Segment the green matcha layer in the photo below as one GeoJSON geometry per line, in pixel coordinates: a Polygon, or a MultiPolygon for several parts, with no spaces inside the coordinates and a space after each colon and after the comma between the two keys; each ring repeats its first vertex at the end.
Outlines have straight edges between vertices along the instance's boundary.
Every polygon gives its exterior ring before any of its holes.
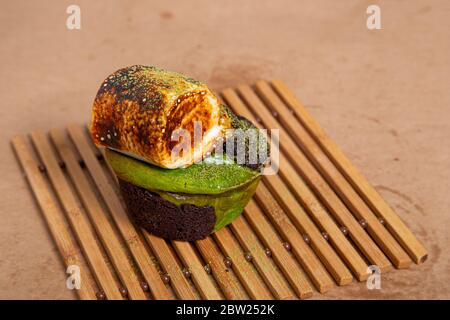
{"type": "Polygon", "coordinates": [[[111,150],[106,149],[105,156],[108,162],[119,179],[123,180],[157,194],[162,198],[177,205],[190,204],[200,207],[210,206],[214,208],[215,218],[214,232],[228,224],[241,213],[255,191],[260,178],[260,171],[239,165],[225,157],[211,156],[202,162],[183,169],[163,169],[111,150]]]}
{"type": "Polygon", "coordinates": [[[245,166],[241,166],[236,164],[225,156],[221,157],[212,155],[199,164],[195,164],[187,168],[171,169],[167,169],[161,168],[111,150],[106,148],[105,154],[106,158],[118,177],[146,189],[189,194],[203,194],[207,195],[220,194],[243,186],[259,176],[260,172],[245,166]]]}

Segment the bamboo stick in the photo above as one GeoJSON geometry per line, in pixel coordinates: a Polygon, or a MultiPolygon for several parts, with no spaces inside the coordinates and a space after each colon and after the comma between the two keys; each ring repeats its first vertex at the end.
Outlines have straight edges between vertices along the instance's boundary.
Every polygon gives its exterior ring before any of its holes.
{"type": "MultiPolygon", "coordinates": [[[[264,184],[261,184],[258,189],[256,195],[259,204],[264,210],[272,223],[276,226],[278,230],[291,245],[293,252],[297,257],[303,268],[308,274],[318,290],[323,293],[334,287],[333,283],[321,262],[320,262],[302,236],[295,227],[272,195],[264,184]]],[[[303,236],[307,236],[311,243],[311,237],[319,237],[316,241],[320,243],[323,237],[318,231],[316,235],[313,226],[307,230],[309,231],[303,230],[303,236]]],[[[348,278],[341,280],[339,284],[344,285],[349,284],[352,280],[352,276],[349,274],[348,278]]],[[[340,259],[337,255],[331,259],[340,259]]]]}
{"type": "Polygon", "coordinates": [[[31,136],[34,144],[50,178],[50,180],[66,213],[68,219],[78,238],[80,245],[84,252],[98,283],[102,288],[108,299],[115,300],[119,300],[123,299],[117,287],[114,277],[103,258],[103,255],[89,226],[89,221],[83,213],[54,156],[49,143],[44,134],[40,132],[33,132],[31,136]]]}
{"type": "Polygon", "coordinates": [[[25,173],[28,181],[33,191],[54,240],[59,250],[66,267],[77,265],[80,269],[80,289],[75,291],[81,299],[92,300],[96,300],[96,285],[89,276],[90,272],[76,243],[72,238],[70,229],[66,226],[64,215],[53,200],[52,192],[44,181],[43,174],[39,172],[38,165],[33,158],[31,148],[27,145],[25,136],[17,136],[12,139],[12,144],[15,151],[25,173]]]}
{"type": "Polygon", "coordinates": [[[268,258],[263,247],[258,238],[248,224],[242,215],[235,220],[234,220],[230,227],[243,248],[251,255],[253,263],[276,299],[287,300],[291,300],[295,298],[294,294],[286,281],[275,267],[273,260],[268,258]]]}
{"type": "Polygon", "coordinates": [[[191,286],[186,278],[177,262],[175,255],[174,255],[164,239],[155,236],[151,234],[144,230],[142,230],[145,238],[159,261],[161,266],[169,277],[173,288],[177,295],[181,299],[188,300],[192,300],[196,299],[195,294],[191,286]]]}
{"type": "Polygon", "coordinates": [[[192,275],[192,279],[202,297],[209,300],[222,300],[224,295],[218,290],[212,277],[205,272],[204,268],[191,243],[183,241],[172,241],[172,244],[178,255],[187,269],[192,275]]]}
{"type": "MultiPolygon", "coordinates": [[[[292,193],[288,190],[278,175],[266,177],[267,183],[285,209],[296,224],[297,228],[310,235],[312,243],[316,253],[331,273],[339,285],[349,284],[352,278],[346,266],[338,259],[336,259],[336,254],[324,240],[321,234],[310,220],[307,215],[302,215],[303,211],[300,206],[293,197],[292,193]]],[[[313,214],[313,218],[321,224],[319,224],[329,235],[334,246],[360,281],[367,277],[367,265],[346,239],[345,239],[332,220],[324,210],[320,210],[321,206],[311,195],[312,193],[285,157],[283,149],[279,156],[279,171],[291,186],[293,191],[301,189],[298,195],[303,199],[306,195],[308,198],[306,202],[311,206],[308,207],[313,214]]],[[[235,91],[230,89],[223,92],[224,97],[235,110],[261,128],[256,118],[244,104],[235,91]]]]}
{"type": "Polygon", "coordinates": [[[411,261],[406,253],[379,221],[369,208],[339,171],[311,137],[308,133],[292,114],[287,107],[265,81],[258,81],[256,85],[256,90],[269,107],[277,111],[279,121],[293,137],[305,154],[349,207],[358,220],[364,220],[367,224],[366,229],[391,260],[397,268],[404,268],[409,266],[411,261]]]}
{"type": "Polygon", "coordinates": [[[96,231],[100,238],[122,282],[127,287],[128,295],[131,299],[148,299],[141,287],[140,282],[129,261],[127,256],[123,250],[122,245],[119,240],[94,193],[77,160],[62,131],[58,129],[51,130],[50,135],[59,154],[64,162],[68,172],[70,175],[87,211],[90,216],[96,231]]]}
{"type": "MultiPolygon", "coordinates": [[[[371,263],[377,265],[384,273],[391,268],[391,263],[368,235],[351,213],[319,173],[300,150],[295,147],[295,143],[290,137],[257,96],[248,86],[240,86],[239,91],[243,96],[253,110],[257,110],[260,117],[267,127],[274,128],[279,128],[283,141],[280,146],[309,185],[324,203],[333,215],[336,220],[343,226],[348,228],[349,234],[352,239],[371,263]]],[[[351,247],[347,247],[343,253],[347,253],[351,251],[351,247]]],[[[291,176],[283,176],[287,179],[291,179],[291,176]]]]}
{"type": "Polygon", "coordinates": [[[244,257],[244,253],[240,248],[239,244],[230,231],[227,226],[214,233],[213,236],[224,254],[231,260],[232,267],[240,281],[252,299],[263,300],[273,299],[273,297],[268,289],[252,265],[247,262],[244,257]]]}
{"type": "Polygon", "coordinates": [[[293,257],[289,254],[267,220],[261,210],[257,205],[254,200],[251,200],[244,211],[244,215],[246,219],[250,224],[264,244],[271,252],[272,257],[273,257],[296,293],[301,300],[312,296],[313,292],[304,272],[295,263],[293,257]]]}
{"type": "Polygon", "coordinates": [[[249,299],[248,295],[236,277],[232,275],[232,271],[227,268],[224,263],[224,257],[211,238],[210,236],[204,239],[196,241],[195,243],[204,260],[207,264],[226,298],[230,300],[238,300],[249,299]]]}
{"type": "Polygon", "coordinates": [[[368,204],[377,214],[385,220],[387,228],[395,237],[416,263],[423,263],[427,257],[427,252],[424,247],[408,228],[400,218],[350,161],[313,118],[300,102],[295,98],[293,94],[281,80],[273,80],[272,84],[274,88],[286,104],[294,110],[301,122],[319,144],[333,162],[345,176],[368,204]]]}

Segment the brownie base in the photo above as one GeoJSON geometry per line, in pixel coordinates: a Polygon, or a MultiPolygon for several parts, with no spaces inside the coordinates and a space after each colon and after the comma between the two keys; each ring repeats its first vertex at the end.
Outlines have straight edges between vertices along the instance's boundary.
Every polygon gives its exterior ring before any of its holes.
{"type": "Polygon", "coordinates": [[[167,239],[172,240],[194,241],[204,238],[212,232],[216,221],[215,212],[213,206],[205,206],[201,207],[190,204],[177,205],[160,197],[158,194],[132,184],[124,180],[118,179],[121,192],[130,215],[138,226],[157,236],[167,239]]]}

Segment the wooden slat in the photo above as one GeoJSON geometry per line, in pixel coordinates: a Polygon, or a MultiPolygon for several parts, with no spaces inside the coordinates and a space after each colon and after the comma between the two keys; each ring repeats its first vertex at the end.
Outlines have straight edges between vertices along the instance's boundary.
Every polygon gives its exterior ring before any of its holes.
{"type": "MultiPolygon", "coordinates": [[[[262,184],[257,188],[256,197],[260,205],[264,210],[271,221],[277,228],[277,229],[291,245],[293,252],[297,257],[303,268],[308,274],[318,290],[322,293],[326,292],[334,286],[331,279],[323,266],[314,254],[308,244],[306,244],[302,236],[291,222],[275,199],[264,184],[262,184]]],[[[304,235],[308,235],[311,238],[310,234],[314,234],[314,237],[318,237],[316,240],[319,244],[325,241],[319,232],[315,233],[311,227],[311,232],[302,231],[304,235]]],[[[347,278],[340,281],[340,285],[344,285],[350,283],[353,277],[349,274],[347,278]]],[[[337,255],[331,259],[339,259],[337,255]]]]}
{"type": "Polygon", "coordinates": [[[199,258],[192,247],[191,243],[183,241],[172,241],[172,244],[178,255],[185,266],[191,273],[191,277],[197,289],[201,295],[204,299],[213,300],[222,300],[223,296],[214,283],[212,276],[207,274],[199,258]]]}
{"type": "MultiPolygon", "coordinates": [[[[345,285],[351,282],[352,277],[347,268],[342,268],[339,257],[327,244],[321,232],[315,227],[314,223],[308,220],[306,214],[289,189],[278,176],[269,176],[264,179],[265,184],[272,194],[280,204],[299,230],[310,237],[312,246],[324,264],[333,275],[339,285],[345,285]]],[[[329,240],[335,249],[346,262],[359,281],[364,281],[367,277],[367,264],[330,218],[326,212],[317,202],[308,202],[312,204],[309,208],[314,220],[329,236],[329,240]]],[[[302,203],[306,203],[305,198],[313,199],[307,190],[305,193],[298,192],[302,197],[302,203]]],[[[304,187],[304,185],[298,184],[298,189],[310,190],[304,187]]]]}
{"type": "Polygon", "coordinates": [[[213,236],[224,254],[232,260],[232,267],[241,282],[252,299],[263,300],[274,299],[270,292],[256,272],[253,266],[245,260],[244,253],[241,249],[238,242],[228,228],[229,227],[225,227],[214,233],[213,236]]]}
{"type": "Polygon", "coordinates": [[[265,218],[263,213],[254,200],[251,200],[243,212],[246,219],[250,224],[266,247],[270,249],[272,253],[272,257],[276,260],[278,266],[281,270],[300,299],[304,299],[312,296],[313,291],[303,272],[295,263],[293,258],[282,245],[282,243],[268,221],[265,218]]]}
{"type": "Polygon", "coordinates": [[[295,299],[295,296],[285,280],[275,266],[272,260],[267,257],[265,251],[257,237],[248,224],[242,215],[234,220],[230,227],[243,248],[252,255],[252,262],[262,277],[276,299],[287,300],[295,299]]]}
{"type": "Polygon", "coordinates": [[[155,236],[149,233],[142,229],[143,234],[151,248],[154,253],[159,261],[161,266],[168,275],[173,288],[180,299],[195,300],[196,296],[191,286],[186,278],[183,274],[182,270],[178,264],[175,256],[164,239],[155,236]]]}
{"type": "Polygon", "coordinates": [[[368,204],[377,214],[385,220],[387,227],[411,257],[415,263],[421,263],[425,261],[427,257],[427,252],[424,247],[387,203],[356,168],[313,118],[302,104],[297,100],[293,94],[281,80],[273,80],[272,84],[274,88],[286,104],[293,109],[301,122],[324,151],[368,204]]]}
{"type": "Polygon", "coordinates": [[[152,294],[155,299],[172,299],[169,289],[164,285],[158,272],[142,241],[128,217],[121,203],[92,150],[86,137],[83,132],[83,128],[80,125],[74,124],[68,127],[69,133],[78,151],[83,159],[105,202],[108,207],[115,222],[131,253],[149,286],[152,294]]]}
{"type": "Polygon", "coordinates": [[[210,267],[212,274],[216,280],[222,291],[227,299],[234,300],[238,300],[249,299],[248,295],[238,281],[237,278],[232,276],[232,272],[225,267],[224,261],[224,257],[214,243],[210,236],[206,238],[201,240],[195,241],[196,245],[204,260],[210,267]]]}
{"type": "MultiPolygon", "coordinates": [[[[239,86],[239,91],[252,109],[257,111],[258,115],[268,128],[278,128],[283,140],[280,147],[296,167],[303,177],[326,205],[337,221],[343,226],[347,227],[350,235],[355,243],[371,263],[377,265],[384,273],[392,267],[390,262],[361,226],[334,191],[327,183],[320,174],[301,151],[283,128],[280,123],[276,120],[249,86],[239,86]]],[[[351,249],[347,247],[343,253],[348,253],[351,249]]],[[[292,177],[284,175],[285,179],[292,179],[292,177]]]]}
{"type": "Polygon", "coordinates": [[[38,165],[33,158],[31,148],[27,145],[25,136],[18,136],[12,139],[12,144],[24,171],[27,179],[33,191],[54,240],[63,259],[65,266],[77,265],[80,269],[81,288],[75,291],[81,299],[92,300],[96,299],[96,286],[88,275],[90,272],[76,243],[71,236],[71,231],[66,225],[64,215],[54,201],[52,195],[52,191],[48,188],[42,173],[38,170],[38,165]]]}
{"type": "Polygon", "coordinates": [[[49,142],[43,133],[39,132],[32,132],[32,140],[45,167],[55,191],[59,198],[73,229],[76,233],[80,244],[84,252],[98,283],[104,291],[108,299],[117,300],[123,299],[117,286],[113,275],[107,265],[102,253],[92,232],[89,226],[89,222],[86,216],[85,216],[60,168],[58,163],[52,152],[49,142]]]}
{"type": "Polygon", "coordinates": [[[266,81],[258,81],[256,85],[256,90],[268,106],[277,111],[279,121],[292,136],[308,158],[314,164],[359,220],[364,219],[367,223],[367,230],[375,241],[383,250],[397,268],[404,268],[410,265],[411,260],[407,254],[375,216],[370,209],[326,155],[319,146],[292,114],[287,107],[276,94],[266,81]]]}
{"type": "MultiPolygon", "coordinates": [[[[308,216],[304,214],[302,209],[278,175],[272,175],[265,178],[269,186],[279,201],[283,204],[286,211],[299,228],[310,235],[312,244],[319,257],[338,283],[340,285],[348,284],[351,280],[351,276],[348,270],[340,260],[336,258],[336,254],[324,240],[321,234],[310,220],[308,216]]],[[[279,153],[280,172],[294,187],[292,188],[293,192],[299,188],[303,191],[298,194],[309,206],[310,211],[315,219],[329,235],[332,242],[335,246],[341,256],[347,263],[360,281],[367,277],[367,265],[348,241],[344,237],[324,210],[320,210],[321,206],[312,196],[312,194],[285,157],[283,152],[279,153]],[[309,198],[304,199],[305,196],[309,198]]],[[[242,115],[254,123],[261,128],[255,117],[238,96],[235,91],[228,89],[223,92],[223,96],[231,106],[235,109],[237,113],[242,115]]]]}
{"type": "Polygon", "coordinates": [[[131,299],[147,299],[139,280],[133,269],[111,224],[104,212],[80,166],[75,156],[74,152],[69,145],[63,132],[59,129],[53,129],[50,133],[51,138],[65,165],[81,198],[86,209],[90,216],[97,233],[111,260],[122,282],[127,287],[128,295],[131,299]]]}

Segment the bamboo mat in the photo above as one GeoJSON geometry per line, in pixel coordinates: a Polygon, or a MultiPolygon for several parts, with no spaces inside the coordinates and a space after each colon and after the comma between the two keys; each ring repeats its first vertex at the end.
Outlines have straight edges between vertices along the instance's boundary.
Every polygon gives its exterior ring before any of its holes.
{"type": "Polygon", "coordinates": [[[81,271],[81,287],[77,292],[81,299],[301,299],[356,281],[364,281],[369,276],[368,265],[376,265],[384,273],[424,262],[428,256],[426,250],[396,214],[325,133],[282,81],[276,80],[270,82],[260,81],[252,86],[244,85],[220,92],[220,97],[239,114],[245,116],[261,128],[280,128],[279,174],[265,177],[242,215],[229,226],[207,238],[196,242],[165,241],[135,227],[128,217],[118,193],[116,182],[101,154],[92,143],[85,126],[73,124],[64,129],[53,129],[48,133],[38,132],[16,137],[12,140],[13,147],[66,266],[77,265],[81,271]]]}

